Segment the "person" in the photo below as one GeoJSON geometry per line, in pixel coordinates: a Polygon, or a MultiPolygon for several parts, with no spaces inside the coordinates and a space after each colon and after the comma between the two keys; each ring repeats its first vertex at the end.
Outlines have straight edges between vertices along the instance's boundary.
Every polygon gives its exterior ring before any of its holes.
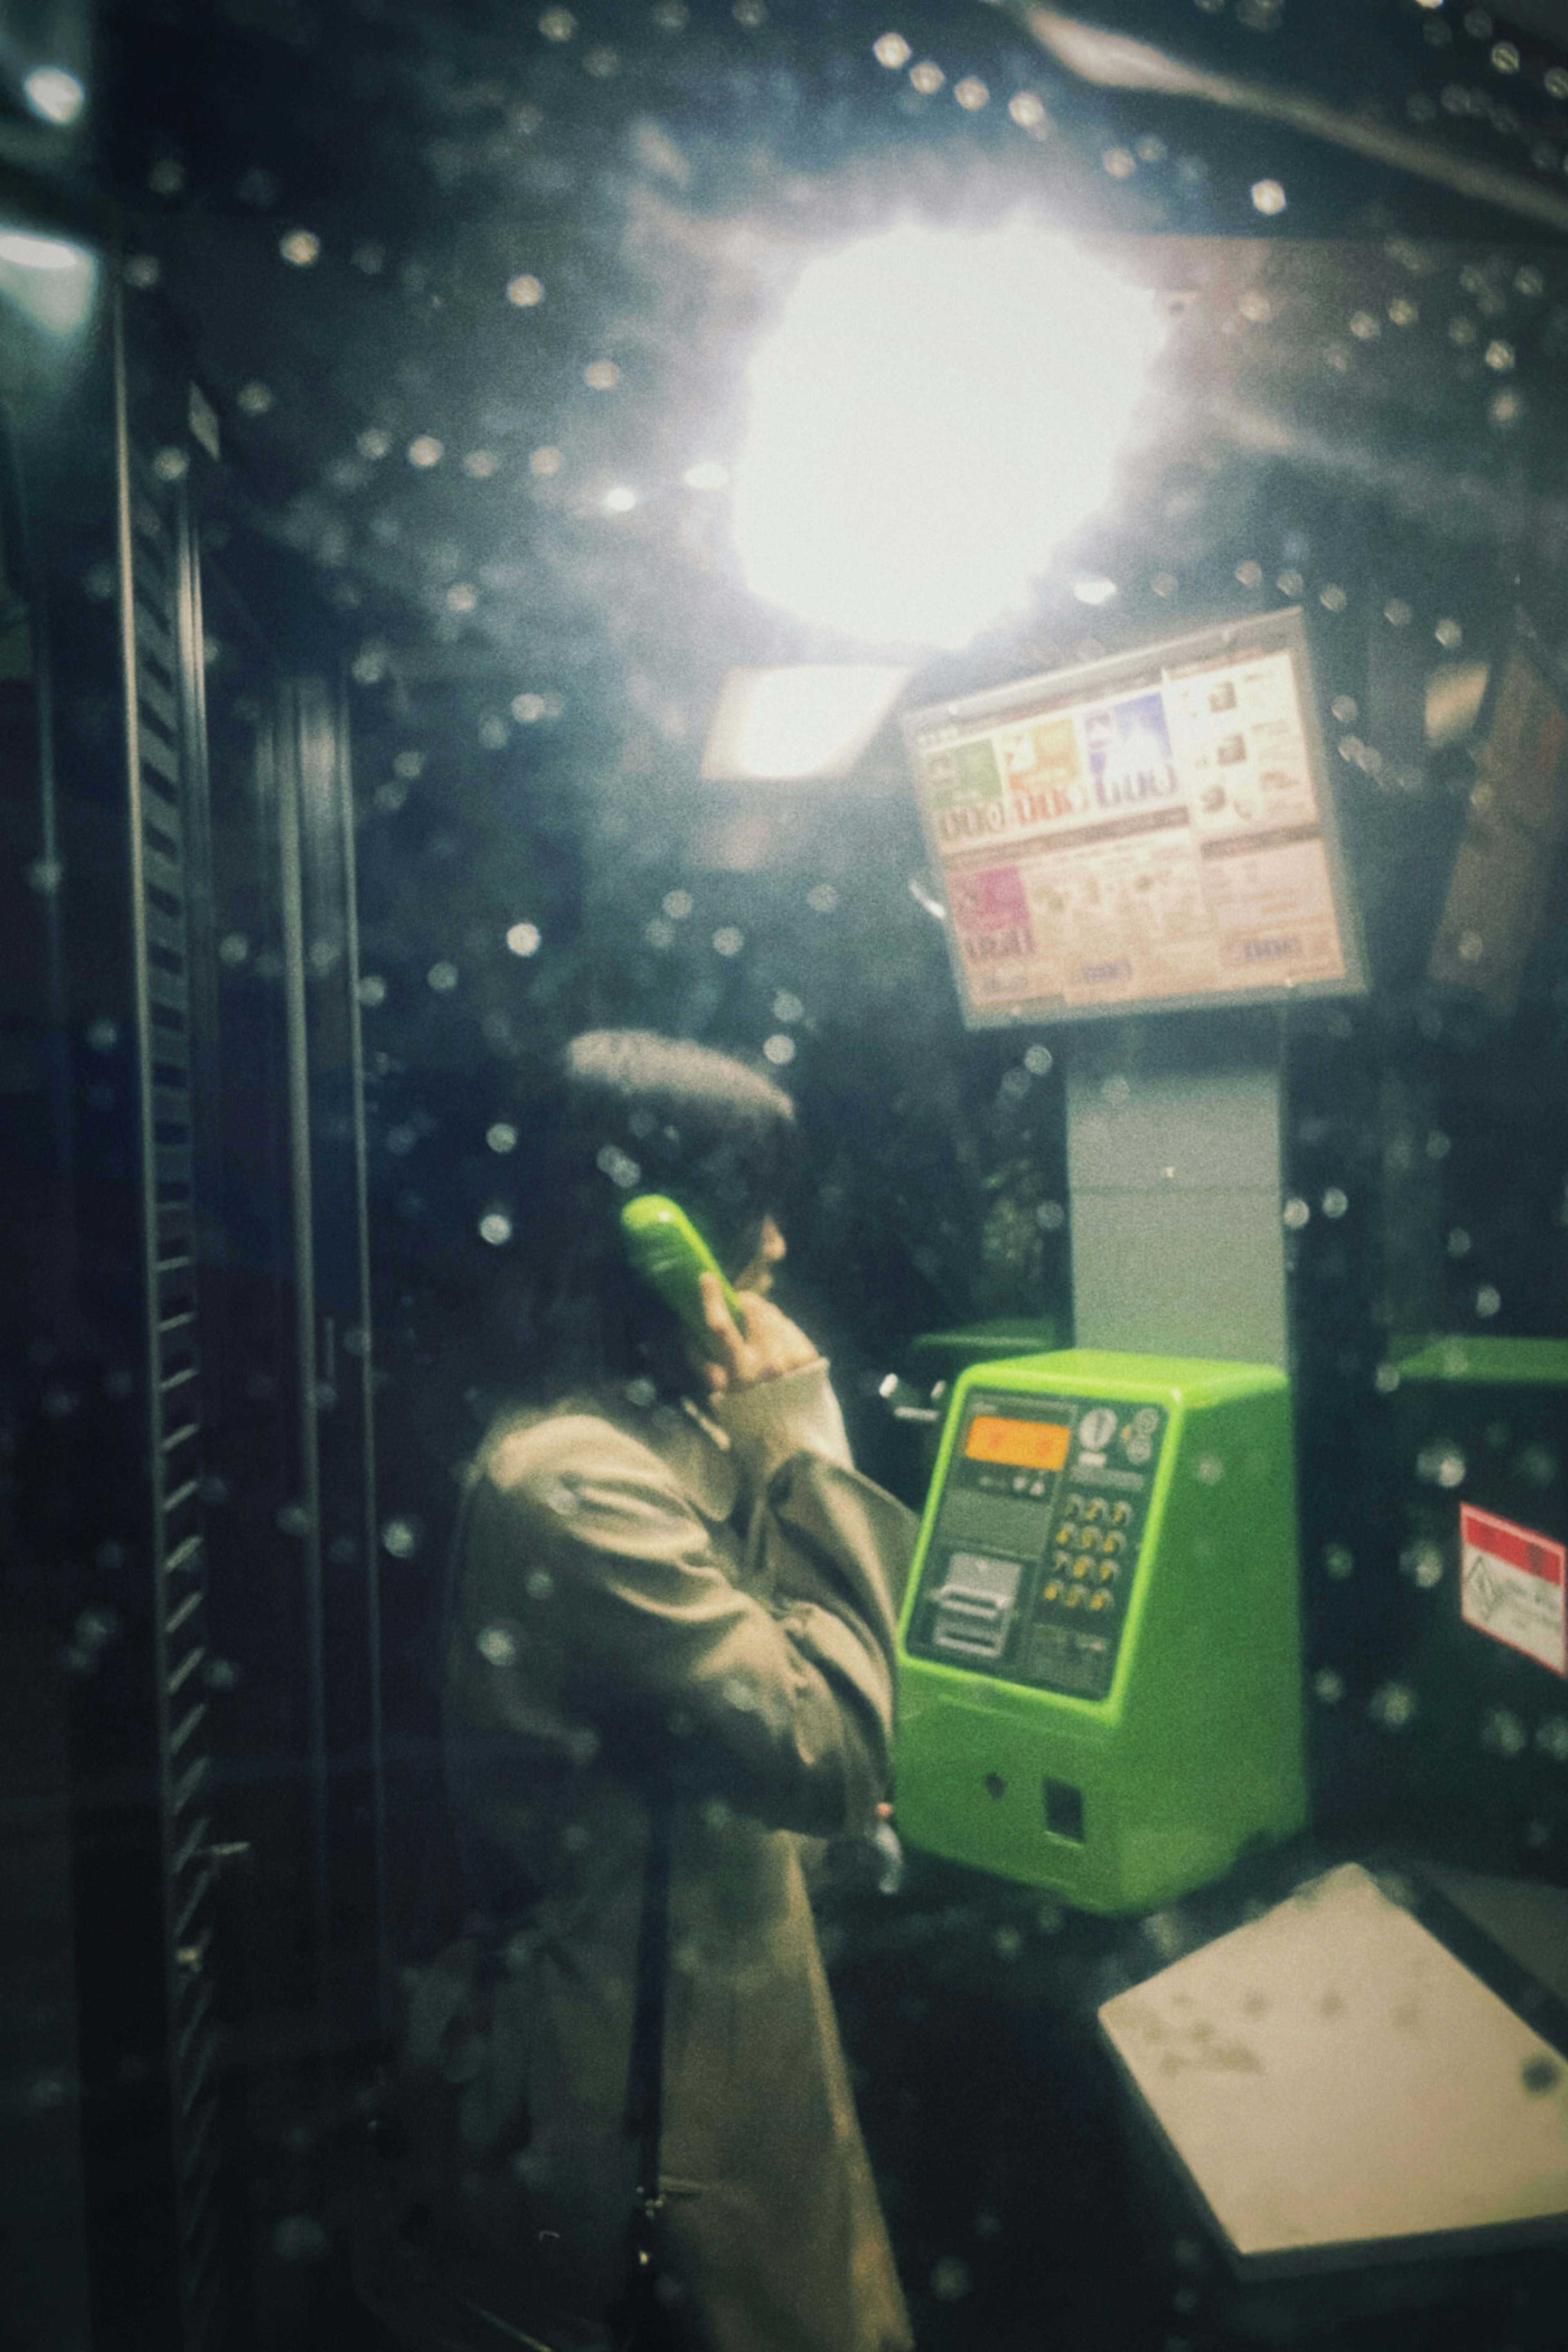
{"type": "Polygon", "coordinates": [[[807,1894],[811,1843],[871,1829],[889,1788],[894,1612],[916,1531],[909,1511],[854,1469],[825,1360],[770,1295],[798,1145],[791,1099],[773,1082],[717,1051],[639,1032],[599,1031],[569,1046],[542,1248],[553,1262],[534,1400],[500,1414],[468,1475],[455,1556],[443,1716],[449,1796],[471,1897],[501,1951],[488,2040],[452,2042],[439,1972],[424,1985],[426,2052],[443,2044],[464,2105],[447,2223],[468,2250],[476,2300],[487,2277],[522,2276],[574,2313],[611,2314],[623,2287],[637,2154],[625,2126],[638,1933],[653,1805],[668,1790],[669,1870],[659,2195],[654,2227],[662,2329],[683,2352],[906,2352],[910,2328],[848,2083],[807,1894]],[[701,1277],[707,1353],[628,1266],[617,1212],[631,1189],[671,1193],[695,1220],[740,1296],[743,1316],[732,1319],[714,1276],[701,1277]]]}

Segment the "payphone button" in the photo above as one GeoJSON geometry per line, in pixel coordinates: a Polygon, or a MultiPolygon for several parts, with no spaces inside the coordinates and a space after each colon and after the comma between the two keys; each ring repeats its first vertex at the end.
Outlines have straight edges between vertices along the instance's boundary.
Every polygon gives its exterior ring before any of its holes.
{"type": "Polygon", "coordinates": [[[1095,1564],[1089,1554],[1084,1553],[1078,1556],[1072,1562],[1071,1573],[1075,1580],[1083,1580],[1089,1578],[1092,1573],[1095,1564]]]}
{"type": "Polygon", "coordinates": [[[1070,1547],[1077,1538],[1077,1531],[1068,1525],[1064,1524],[1056,1530],[1055,1544],[1059,1548],[1070,1547]]]}
{"type": "Polygon", "coordinates": [[[1046,1583],[1043,1591],[1043,1600],[1047,1602],[1055,1602],[1060,1599],[1062,1591],[1061,1583],[1054,1578],[1046,1583]]]}
{"type": "Polygon", "coordinates": [[[1102,1550],[1108,1558],[1117,1557],[1124,1550],[1126,1538],[1121,1534],[1113,1530],[1106,1532],[1102,1539],[1102,1550]]]}
{"type": "Polygon", "coordinates": [[[1092,1611],[1104,1612],[1113,1609],[1115,1605],[1115,1597],[1109,1590],[1100,1590],[1094,1592],[1090,1597],[1089,1605],[1092,1611]]]}
{"type": "Polygon", "coordinates": [[[1053,1574],[1059,1577],[1066,1577],[1070,1571],[1071,1563],[1069,1555],[1065,1551],[1058,1550],[1053,1554],[1051,1565],[1053,1574]]]}
{"type": "Polygon", "coordinates": [[[1110,1514],[1110,1525],[1114,1528],[1124,1527],[1133,1515],[1133,1506],[1125,1499],[1118,1499],[1112,1505],[1110,1514]]]}
{"type": "Polygon", "coordinates": [[[1070,1609],[1079,1607],[1086,1598],[1084,1588],[1076,1584],[1069,1584],[1063,1597],[1065,1606],[1070,1609]]]}
{"type": "Polygon", "coordinates": [[[1112,1583],[1119,1578],[1120,1570],[1117,1562],[1107,1559],[1099,1564],[1098,1574],[1100,1584],[1105,1585],[1112,1583]]]}
{"type": "Polygon", "coordinates": [[[1082,1497],[1075,1493],[1069,1493],[1064,1501],[1064,1514],[1069,1519],[1079,1517],[1081,1513],[1083,1506],[1082,1497]]]}
{"type": "Polygon", "coordinates": [[[1089,1498],[1084,1507],[1083,1515],[1086,1522],[1094,1523],[1104,1517],[1107,1510],[1107,1504],[1104,1496],[1095,1496],[1089,1498]]]}

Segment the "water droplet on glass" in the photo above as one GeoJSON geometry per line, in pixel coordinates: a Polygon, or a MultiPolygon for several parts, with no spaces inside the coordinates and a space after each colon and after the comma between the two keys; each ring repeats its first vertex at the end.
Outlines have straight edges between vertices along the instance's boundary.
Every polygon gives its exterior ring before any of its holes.
{"type": "Polygon", "coordinates": [[[942,68],[931,60],[922,60],[910,68],[909,79],[913,88],[921,95],[932,95],[943,86],[945,76],[942,68]]]}
{"type": "Polygon", "coordinates": [[[1446,1489],[1454,1489],[1463,1483],[1467,1473],[1467,1458],[1456,1444],[1447,1441],[1438,1441],[1420,1450],[1415,1460],[1416,1475],[1426,1483],[1436,1485],[1446,1489]]]}
{"type": "Polygon", "coordinates": [[[895,70],[900,68],[908,62],[911,53],[909,43],[897,32],[883,34],[873,45],[873,55],[884,68],[895,70]]]}
{"type": "Polygon", "coordinates": [[[744,945],[744,935],[736,926],[721,926],[713,935],[712,945],[717,953],[726,958],[732,958],[741,952],[744,945]]]}
{"type": "Polygon", "coordinates": [[[273,2251],[279,2262],[292,2264],[318,2260],[326,2252],[329,2242],[325,2229],[314,2217],[303,2213],[285,2217],[277,2223],[272,2233],[273,2251]]]}
{"type": "Polygon", "coordinates": [[[1285,1202],[1281,1213],[1284,1224],[1290,1230],[1300,1230],[1307,1224],[1310,1216],[1310,1209],[1308,1202],[1299,1197],[1291,1197],[1285,1202]]]}
{"type": "Polygon", "coordinates": [[[506,1668],[514,1664],[517,1654],[517,1643],[512,1633],[504,1626],[496,1624],[483,1627],[475,1637],[475,1646],[487,1662],[498,1667],[506,1668]]]}
{"type": "Polygon", "coordinates": [[[620,369],[612,360],[601,359],[589,363],[584,370],[584,382],[591,389],[602,391],[615,388],[620,382],[620,369]]]}
{"type": "Polygon", "coordinates": [[[984,108],[989,100],[989,92],[985,83],[974,77],[966,77],[956,84],[953,95],[959,106],[968,111],[977,111],[984,108]]]}
{"type": "Polygon", "coordinates": [[[537,953],[542,944],[542,934],[535,923],[521,921],[510,927],[505,936],[506,946],[512,954],[524,959],[531,957],[537,953]]]}
{"type": "Polygon", "coordinates": [[[1275,180],[1263,180],[1254,184],[1250,192],[1253,207],[1265,216],[1274,216],[1283,212],[1287,206],[1287,196],[1282,185],[1275,180]]]}
{"type": "Polygon", "coordinates": [[[427,470],[439,464],[444,454],[444,444],[437,437],[430,435],[420,435],[408,445],[406,455],[410,463],[419,469],[427,470]]]}
{"type": "Polygon", "coordinates": [[[480,1237],[489,1246],[497,1247],[505,1245],[512,1237],[513,1228],[510,1217],[504,1211],[491,1210],[479,1218],[478,1229],[480,1237]]]}
{"type": "Polygon", "coordinates": [[[1008,113],[1014,122],[1026,131],[1037,133],[1042,131],[1047,122],[1047,109],[1037,94],[1030,90],[1023,90],[1016,93],[1009,101],[1008,113]]]}
{"type": "Polygon", "coordinates": [[[1423,1540],[1409,1546],[1400,1556],[1400,1570],[1420,1590],[1432,1591],[1442,1582],[1444,1574],[1444,1559],[1441,1548],[1432,1540],[1423,1540]]]}
{"type": "Polygon", "coordinates": [[[1405,1684],[1391,1682],[1380,1686],[1373,1694],[1369,1705],[1369,1713],[1380,1727],[1386,1729],[1401,1729],[1407,1727],[1416,1715],[1417,1704],[1415,1694],[1405,1684]]]}
{"type": "Polygon", "coordinates": [[[413,1557],[419,1548],[420,1533],[416,1522],[407,1517],[395,1517],[384,1522],[381,1531],[382,1547],[394,1558],[404,1559],[413,1557]]]}
{"type": "Polygon", "coordinates": [[[315,234],[306,229],[296,229],[289,233],[280,240],[279,249],[283,259],[291,266],[303,268],[314,266],[321,257],[321,241],[315,234]]]}
{"type": "Polygon", "coordinates": [[[388,992],[385,979],[379,974],[368,973],[362,976],[356,986],[356,997],[361,1005],[368,1009],[376,1009],[385,1003],[388,992]]]}

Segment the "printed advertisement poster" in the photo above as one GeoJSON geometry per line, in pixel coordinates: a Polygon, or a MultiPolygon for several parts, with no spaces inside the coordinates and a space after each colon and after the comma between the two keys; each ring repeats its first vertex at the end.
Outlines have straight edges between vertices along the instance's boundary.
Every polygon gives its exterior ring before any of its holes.
{"type": "Polygon", "coordinates": [[[1329,861],[1290,656],[1282,649],[1040,713],[1010,716],[967,733],[952,728],[915,746],[964,977],[977,1006],[1053,1002],[1066,1007],[1334,981],[1346,975],[1329,861]]]}
{"type": "Polygon", "coordinates": [[[1560,1675],[1568,1676],[1568,1597],[1564,1547],[1542,1535],[1468,1505],[1460,1505],[1461,1605],[1465,1623],[1533,1658],[1560,1675]]]}

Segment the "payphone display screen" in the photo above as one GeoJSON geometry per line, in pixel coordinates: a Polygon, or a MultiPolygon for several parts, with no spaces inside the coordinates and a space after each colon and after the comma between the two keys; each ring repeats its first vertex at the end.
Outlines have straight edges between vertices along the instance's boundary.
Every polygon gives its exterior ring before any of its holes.
{"type": "Polygon", "coordinates": [[[1167,1419],[1162,1407],[1097,1400],[1037,1399],[974,1391],[965,1402],[963,1425],[950,1458],[908,1636],[910,1653],[1015,1683],[1098,1699],[1109,1690],[1137,1566],[1167,1419]]]}

